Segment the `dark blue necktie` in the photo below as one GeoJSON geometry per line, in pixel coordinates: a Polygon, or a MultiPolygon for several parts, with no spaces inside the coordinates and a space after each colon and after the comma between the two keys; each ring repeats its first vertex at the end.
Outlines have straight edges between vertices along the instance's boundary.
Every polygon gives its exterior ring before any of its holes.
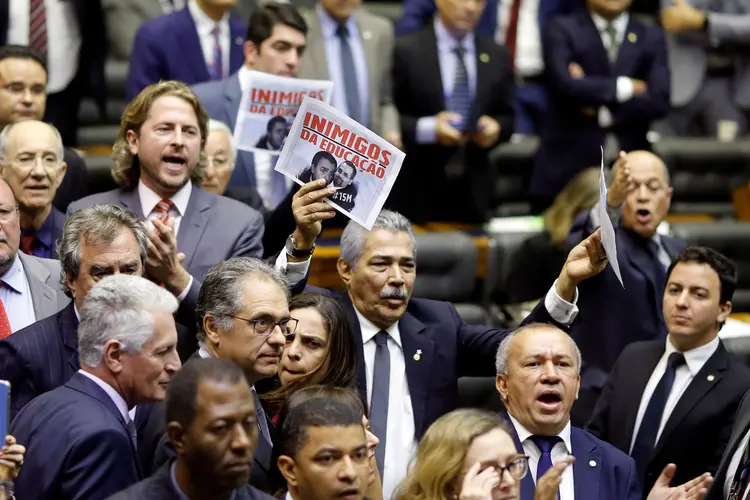
{"type": "MultiPolygon", "coordinates": [[[[537,485],[539,480],[552,466],[552,461],[551,452],[555,444],[562,441],[560,437],[554,436],[549,437],[545,436],[534,435],[530,438],[538,448],[542,452],[537,465],[536,480],[537,485]]],[[[558,499],[559,497],[559,491],[558,493],[558,499]]]]}
{"type": "Polygon", "coordinates": [[[660,427],[665,406],[674,382],[676,369],[686,363],[683,354],[674,351],[668,358],[666,370],[656,387],[644,414],[631,454],[636,463],[637,469],[641,483],[645,477],[645,473],[655,447],[658,431],[660,427]]]}
{"type": "Polygon", "coordinates": [[[342,70],[344,81],[344,89],[349,116],[356,121],[364,125],[362,122],[361,96],[360,98],[355,62],[351,46],[349,42],[349,33],[346,24],[339,24],[337,28],[336,33],[340,40],[342,70]]]}
{"type": "Polygon", "coordinates": [[[447,110],[461,116],[461,122],[452,125],[459,131],[465,130],[469,117],[472,105],[472,100],[467,69],[464,60],[465,49],[459,45],[454,50],[456,57],[456,67],[453,91],[448,102],[447,110]]]}
{"type": "Polygon", "coordinates": [[[372,392],[370,406],[370,422],[373,433],[379,438],[380,442],[376,449],[376,461],[382,477],[384,473],[384,461],[387,443],[387,426],[389,402],[390,374],[390,355],[387,343],[388,333],[381,330],[374,338],[376,345],[373,372],[372,392]]]}

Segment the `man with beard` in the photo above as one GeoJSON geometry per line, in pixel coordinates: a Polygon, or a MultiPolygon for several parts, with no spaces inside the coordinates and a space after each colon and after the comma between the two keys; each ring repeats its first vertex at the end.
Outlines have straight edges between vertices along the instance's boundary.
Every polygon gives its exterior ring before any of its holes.
{"type": "Polygon", "coordinates": [[[261,500],[273,498],[247,485],[253,460],[254,450],[258,440],[257,415],[253,395],[241,369],[231,361],[211,358],[191,361],[170,382],[164,402],[169,440],[176,452],[176,457],[149,478],[113,496],[109,500],[161,500],[169,498],[192,500],[206,499],[261,500]]]}
{"type": "Polygon", "coordinates": [[[340,189],[329,198],[346,211],[352,211],[355,205],[355,198],[357,194],[357,188],[353,181],[357,173],[357,169],[351,161],[344,161],[338,165],[333,177],[333,186],[340,189]]]}
{"type": "Polygon", "coordinates": [[[336,159],[332,154],[325,151],[319,151],[312,158],[310,166],[306,167],[299,173],[298,177],[302,182],[307,183],[321,179],[325,179],[327,184],[331,184],[336,168],[336,159]]]}
{"type": "Polygon", "coordinates": [[[265,135],[261,137],[256,146],[258,148],[276,151],[280,150],[288,133],[287,122],[285,118],[281,116],[274,116],[268,121],[266,133],[265,135]]]}

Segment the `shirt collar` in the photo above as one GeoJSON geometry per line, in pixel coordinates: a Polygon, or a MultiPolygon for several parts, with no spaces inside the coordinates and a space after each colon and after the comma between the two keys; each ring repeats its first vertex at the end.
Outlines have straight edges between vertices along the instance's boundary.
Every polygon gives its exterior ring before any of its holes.
{"type": "MultiPolygon", "coordinates": [[[[451,52],[458,46],[459,41],[454,38],[447,29],[440,18],[437,15],[434,20],[434,28],[438,49],[442,53],[451,52]]],[[[460,42],[466,54],[472,54],[475,52],[474,33],[470,31],[460,42]]]]}
{"type": "MultiPolygon", "coordinates": [[[[628,12],[624,12],[621,14],[611,22],[615,29],[617,34],[622,34],[626,30],[629,20],[629,16],[628,12]]],[[[606,29],[610,22],[595,13],[591,13],[592,19],[597,29],[600,33],[604,33],[606,29]]]]}
{"type": "MultiPolygon", "coordinates": [[[[142,180],[138,181],[138,192],[144,216],[147,218],[161,200],[161,197],[144,184],[142,180]]],[[[169,198],[181,216],[185,215],[190,197],[193,183],[189,180],[179,191],[169,198]]]]}
{"type": "MultiPolygon", "coordinates": [[[[529,438],[534,435],[529,431],[517,420],[509,413],[507,413],[522,445],[529,438]]],[[[569,454],[572,454],[571,433],[571,425],[569,419],[567,424],[557,436],[562,440],[569,454]]]]}
{"type": "Polygon", "coordinates": [[[17,293],[22,294],[26,286],[27,281],[23,265],[20,258],[17,253],[13,263],[10,268],[0,279],[5,284],[13,291],[17,293]]]}
{"type": "Polygon", "coordinates": [[[53,248],[55,242],[53,241],[54,235],[54,223],[56,208],[53,207],[42,225],[37,229],[21,229],[21,235],[23,236],[32,235],[47,249],[53,248]]]}
{"type": "Polygon", "coordinates": [[[86,371],[79,369],[77,372],[88,378],[98,385],[103,390],[104,390],[117,407],[126,423],[131,421],[127,404],[123,397],[110,385],[98,377],[86,371]]]}
{"type": "MultiPolygon", "coordinates": [[[[706,344],[682,353],[685,359],[686,365],[694,378],[708,360],[716,351],[719,345],[719,337],[717,336],[712,340],[706,344]]],[[[678,352],[675,346],[671,343],[671,339],[667,336],[665,352],[664,356],[668,358],[671,353],[678,352]]]]}
{"type": "Polygon", "coordinates": [[[203,37],[211,35],[211,33],[218,24],[221,36],[222,35],[229,32],[229,12],[226,12],[218,23],[211,19],[197,4],[196,0],[190,0],[187,5],[190,14],[195,23],[198,34],[203,37]]]}
{"type": "MultiPolygon", "coordinates": [[[[363,344],[365,344],[374,338],[376,334],[382,330],[366,318],[354,307],[360,326],[362,336],[363,344]]],[[[385,330],[394,341],[402,348],[403,348],[400,337],[400,332],[398,326],[398,321],[385,330]]]]}
{"type": "MultiPolygon", "coordinates": [[[[324,39],[329,40],[337,38],[337,30],[340,23],[328,14],[319,2],[316,5],[315,9],[321,24],[321,31],[324,39]]],[[[343,23],[346,27],[350,37],[358,36],[356,21],[354,13],[343,23]]]]}

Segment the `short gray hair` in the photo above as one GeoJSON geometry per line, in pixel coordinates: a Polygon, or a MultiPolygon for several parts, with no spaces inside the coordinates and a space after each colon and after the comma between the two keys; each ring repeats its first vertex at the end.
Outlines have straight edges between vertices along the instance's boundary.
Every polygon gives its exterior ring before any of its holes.
{"type": "Polygon", "coordinates": [[[80,323],[78,327],[78,347],[81,365],[95,368],[101,364],[105,345],[110,339],[119,341],[124,352],[132,354],[140,351],[145,343],[154,335],[154,323],[153,312],[163,312],[171,315],[178,309],[178,301],[173,295],[145,278],[121,274],[106,277],[96,283],[87,296],[80,311],[80,323]]]}
{"type": "MultiPolygon", "coordinates": [[[[531,323],[519,327],[505,337],[500,343],[496,354],[495,365],[497,375],[508,375],[508,362],[510,347],[517,336],[527,330],[546,327],[555,328],[554,326],[541,323],[531,323]]],[[[582,364],[582,357],[581,352],[574,340],[568,336],[568,337],[574,348],[578,374],[580,375],[582,364]]]]}
{"type": "MultiPolygon", "coordinates": [[[[366,239],[369,233],[365,228],[352,220],[347,225],[344,230],[340,240],[340,258],[345,262],[354,268],[363,251],[366,239]]],[[[411,238],[415,257],[417,252],[415,235],[410,221],[404,216],[397,212],[383,209],[378,215],[372,227],[372,231],[381,229],[396,233],[401,232],[406,232],[411,238]]]]}
{"type": "Polygon", "coordinates": [[[217,329],[223,332],[231,328],[233,316],[237,315],[244,307],[243,298],[243,290],[246,280],[251,278],[268,281],[277,284],[284,293],[288,302],[290,295],[289,282],[283,274],[272,266],[264,261],[255,258],[245,257],[236,257],[212,266],[204,278],[196,304],[197,334],[199,345],[205,348],[206,334],[203,323],[206,316],[211,316],[217,329]]]}
{"type": "Polygon", "coordinates": [[[209,121],[208,126],[209,136],[212,131],[224,132],[229,135],[230,143],[230,147],[232,158],[233,165],[236,161],[237,157],[237,150],[234,143],[233,133],[229,126],[223,122],[212,118],[209,121]]]}
{"type": "Polygon", "coordinates": [[[61,265],[61,274],[60,281],[64,291],[69,296],[73,296],[67,284],[67,277],[74,281],[79,276],[81,260],[81,243],[82,239],[86,244],[103,243],[110,243],[124,230],[130,230],[138,243],[139,251],[142,265],[145,265],[148,248],[148,238],[145,225],[135,214],[118,206],[109,204],[101,204],[78,210],[65,222],[61,239],[57,245],[57,252],[61,265]]]}
{"type": "MultiPolygon", "coordinates": [[[[20,122],[12,123],[5,126],[0,134],[0,161],[5,162],[6,160],[6,153],[8,138],[13,128],[17,125],[26,121],[22,121],[20,122]]],[[[58,129],[54,125],[44,122],[40,122],[48,126],[54,133],[57,139],[58,159],[58,164],[61,166],[64,161],[64,147],[61,135],[58,129]]]]}

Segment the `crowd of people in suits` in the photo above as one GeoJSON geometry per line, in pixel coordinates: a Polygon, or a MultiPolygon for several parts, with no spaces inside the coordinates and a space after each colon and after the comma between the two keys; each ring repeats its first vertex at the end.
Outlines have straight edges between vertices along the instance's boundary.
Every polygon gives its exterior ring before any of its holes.
{"type": "Polygon", "coordinates": [[[678,0],[661,10],[662,29],[634,19],[625,0],[542,1],[424,0],[407,0],[397,31],[353,0],[321,0],[304,13],[288,2],[263,2],[243,19],[230,12],[236,1],[93,2],[31,0],[0,5],[0,146],[0,379],[10,383],[9,433],[0,449],[0,499],[252,499],[671,500],[745,500],[750,494],[750,369],[728,352],[718,334],[731,313],[738,267],[712,248],[691,246],[660,231],[674,192],[669,172],[644,139],[652,122],[663,115],[683,126],[688,113],[708,128],[730,118],[743,130],[741,90],[723,97],[733,110],[702,107],[719,87],[742,78],[738,45],[747,34],[743,1],[728,6],[678,0]],[[571,179],[596,187],[562,192],[545,215],[550,259],[531,261],[519,269],[537,303],[517,328],[467,324],[452,304],[412,296],[418,268],[414,221],[479,218],[486,200],[487,151],[516,132],[541,134],[538,201],[555,194],[571,179]],[[278,199],[272,154],[237,152],[231,134],[250,70],[336,81],[334,105],[408,152],[398,184],[371,230],[344,220],[337,266],[341,292],[307,286],[314,249],[325,225],[342,221],[325,199],[336,193],[340,166],[321,155],[300,176],[302,187],[284,178],[286,196],[278,199]],[[70,110],[86,92],[100,97],[105,14],[129,6],[151,18],[131,34],[129,98],[112,151],[113,191],[88,194],[85,163],[74,149],[70,110]],[[493,377],[502,412],[459,408],[458,380],[464,377],[493,377]],[[598,144],[616,148],[606,201],[598,198],[598,175],[584,169],[598,162],[598,144]],[[604,216],[613,224],[622,286],[610,266],[600,230],[604,216]],[[705,64],[692,63],[692,81],[675,81],[681,52],[695,52],[703,49],[705,64]],[[419,175],[420,162],[436,167],[434,176],[419,175]],[[60,30],[59,19],[76,20],[60,30]]]}

